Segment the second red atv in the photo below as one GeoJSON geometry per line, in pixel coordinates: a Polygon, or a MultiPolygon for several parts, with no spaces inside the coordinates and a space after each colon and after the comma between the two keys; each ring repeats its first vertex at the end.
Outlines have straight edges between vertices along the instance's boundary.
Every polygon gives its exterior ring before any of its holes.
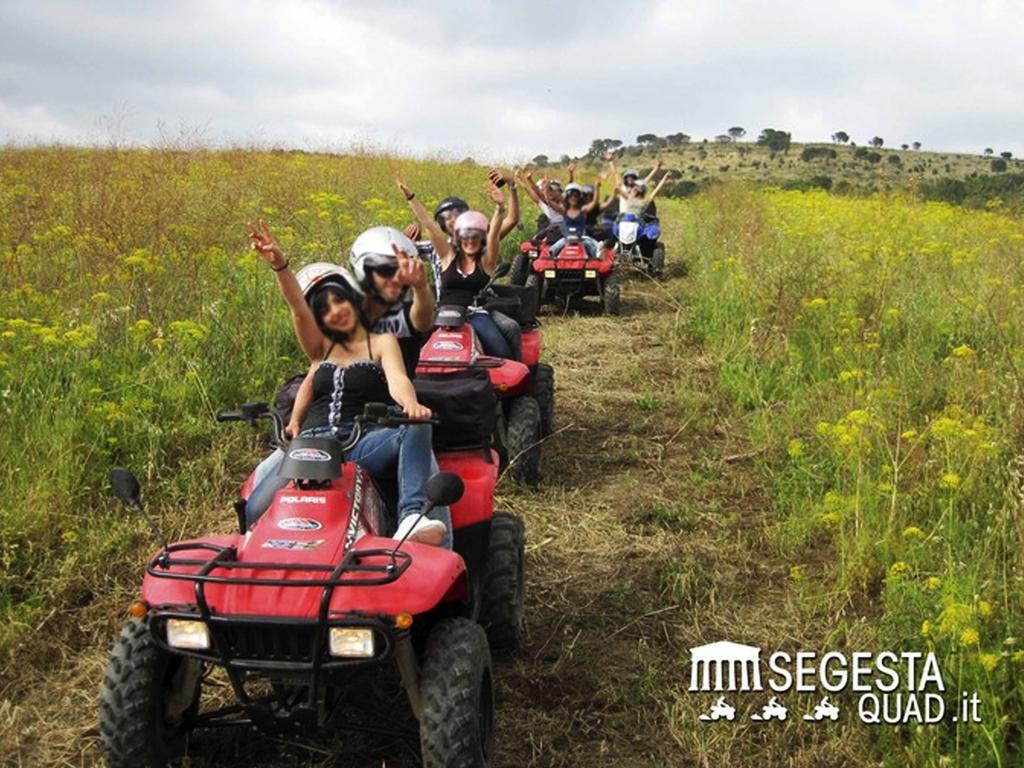
{"type": "MultiPolygon", "coordinates": [[[[461,386],[472,389],[466,380],[474,376],[487,377],[497,399],[494,423],[495,441],[502,462],[513,479],[533,485],[539,482],[541,474],[541,440],[553,432],[555,400],[553,367],[541,361],[542,335],[536,319],[536,292],[531,288],[497,285],[493,282],[508,272],[508,266],[503,263],[470,308],[440,306],[437,312],[436,329],[421,349],[415,382],[420,400],[434,409],[445,404],[436,402],[438,395],[461,386]],[[499,310],[520,323],[522,355],[519,361],[485,355],[475,332],[466,319],[468,313],[485,309],[499,310]]],[[[466,410],[467,404],[456,397],[451,403],[462,412],[461,417],[450,413],[452,421],[470,420],[479,425],[485,422],[484,416],[466,410]]],[[[444,448],[444,430],[435,430],[435,438],[441,437],[441,444],[435,443],[436,448],[444,448]]],[[[456,439],[472,429],[471,424],[456,430],[456,439]]],[[[442,425],[447,421],[442,413],[442,425]]]]}
{"type": "MultiPolygon", "coordinates": [[[[100,730],[103,752],[111,768],[158,768],[182,754],[196,729],[242,725],[277,734],[308,734],[347,728],[419,740],[423,766],[490,767],[494,752],[494,686],[489,645],[515,646],[523,631],[524,528],[517,518],[492,512],[498,462],[488,447],[438,455],[442,471],[429,480],[424,514],[434,505],[451,506],[455,551],[392,538],[388,493],[358,466],[342,460],[346,446],[331,438],[300,438],[284,443],[280,418],[260,402],[217,415],[224,421],[272,419],[287,456],[279,472],[291,480],[256,523],[245,528],[244,499],[236,502],[240,530],[166,545],[150,560],[128,622],[113,647],[101,690],[100,730]],[[371,719],[361,706],[366,698],[365,678],[397,673],[408,698],[408,708],[371,719]],[[233,701],[225,704],[223,687],[206,696],[212,667],[223,669],[233,701]]],[[[385,406],[368,406],[351,439],[353,445],[365,424],[392,426],[411,422],[385,406]]],[[[138,482],[120,468],[110,475],[117,496],[141,510],[138,482]]]]}

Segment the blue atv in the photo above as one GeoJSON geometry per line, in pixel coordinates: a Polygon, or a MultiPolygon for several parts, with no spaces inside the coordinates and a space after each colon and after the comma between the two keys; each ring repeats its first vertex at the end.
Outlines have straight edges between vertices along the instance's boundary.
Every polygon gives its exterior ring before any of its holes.
{"type": "Polygon", "coordinates": [[[618,216],[612,226],[612,230],[615,240],[615,251],[618,261],[643,268],[651,277],[660,277],[664,271],[665,257],[664,245],[659,240],[661,232],[659,219],[655,216],[646,214],[640,216],[627,213],[618,216]]]}

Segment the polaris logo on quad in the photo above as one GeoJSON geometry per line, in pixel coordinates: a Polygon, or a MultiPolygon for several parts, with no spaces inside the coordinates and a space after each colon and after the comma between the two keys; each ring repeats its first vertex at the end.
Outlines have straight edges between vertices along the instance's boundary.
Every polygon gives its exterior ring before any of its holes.
{"type": "Polygon", "coordinates": [[[463,345],[459,342],[455,341],[438,341],[433,343],[432,347],[433,349],[449,351],[460,351],[464,349],[463,345]]]}
{"type": "MultiPolygon", "coordinates": [[[[975,692],[961,692],[960,702],[947,714],[943,692],[947,690],[934,652],[854,652],[848,657],[844,652],[832,651],[820,655],[813,651],[787,652],[778,650],[766,657],[767,674],[763,685],[761,648],[722,641],[691,648],[690,692],[760,692],[769,689],[775,693],[796,692],[819,692],[836,693],[848,690],[861,695],[856,703],[860,722],[876,724],[937,723],[947,719],[953,722],[980,722],[978,711],[979,698],[975,692]]],[[[838,720],[840,710],[825,694],[813,711],[802,715],[804,721],[838,720]]],[[[734,720],[737,709],[721,695],[707,713],[698,718],[703,721],[734,720]]],[[[759,722],[786,719],[787,709],[773,696],[759,713],[749,719],[759,722]]]]}
{"type": "Polygon", "coordinates": [[[291,451],[288,455],[290,459],[298,461],[328,462],[331,461],[331,454],[323,450],[312,448],[299,448],[291,451]]]}
{"type": "Polygon", "coordinates": [[[322,528],[322,524],[317,520],[306,518],[286,518],[279,521],[277,525],[280,529],[294,531],[310,531],[322,528]]]}
{"type": "Polygon", "coordinates": [[[299,504],[327,504],[327,498],[320,496],[282,496],[280,500],[284,503],[299,504]]]}

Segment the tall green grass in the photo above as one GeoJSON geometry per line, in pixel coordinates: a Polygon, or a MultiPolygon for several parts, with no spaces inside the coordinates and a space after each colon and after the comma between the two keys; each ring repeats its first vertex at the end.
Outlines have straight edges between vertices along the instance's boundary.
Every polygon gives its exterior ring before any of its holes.
{"type": "Polygon", "coordinates": [[[414,162],[371,156],[334,157],[292,153],[83,150],[78,149],[0,150],[0,534],[0,649],[7,650],[50,612],[86,602],[118,569],[154,549],[143,525],[110,498],[105,481],[111,467],[122,463],[140,475],[147,496],[171,536],[196,533],[187,520],[220,498],[226,529],[231,523],[231,489],[265,445],[245,429],[216,425],[213,413],[246,400],[270,398],[280,378],[303,367],[272,273],[248,251],[244,221],[266,217],[295,265],[316,260],[343,261],[355,234],[374,223],[402,226],[412,219],[391,178],[397,168],[426,204],[455,193],[483,207],[485,170],[470,163],[414,162]]]}
{"type": "Polygon", "coordinates": [[[854,200],[820,194],[722,187],[687,206],[687,251],[695,263],[694,328],[717,357],[719,383],[738,406],[750,410],[753,442],[764,451],[757,463],[775,495],[775,541],[793,560],[796,579],[810,559],[834,576],[841,605],[881,606],[878,649],[937,651],[954,706],[960,689],[980,692],[983,723],[880,732],[888,765],[1017,765],[1023,758],[1019,726],[1024,695],[1024,655],[1020,643],[1024,567],[1022,509],[1024,365],[1024,221],[995,212],[978,212],[896,195],[854,200]]]}

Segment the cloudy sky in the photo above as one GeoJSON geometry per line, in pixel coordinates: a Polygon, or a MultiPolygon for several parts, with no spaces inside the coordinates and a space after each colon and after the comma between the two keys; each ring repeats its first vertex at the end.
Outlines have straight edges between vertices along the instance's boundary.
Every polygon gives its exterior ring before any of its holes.
{"type": "Polygon", "coordinates": [[[704,0],[451,2],[447,0],[163,0],[5,0],[0,6],[0,144],[47,142],[151,144],[183,138],[208,144],[268,145],[335,150],[356,143],[406,152],[510,158],[581,153],[598,136],[633,141],[638,134],[686,132],[698,140],[743,125],[752,138],[764,126],[790,130],[796,141],[823,140],[842,129],[860,144],[879,134],[889,147],[920,140],[926,148],[973,152],[989,147],[1024,157],[1024,3],[1020,0],[946,0],[834,3],[782,0],[704,0]]]}

